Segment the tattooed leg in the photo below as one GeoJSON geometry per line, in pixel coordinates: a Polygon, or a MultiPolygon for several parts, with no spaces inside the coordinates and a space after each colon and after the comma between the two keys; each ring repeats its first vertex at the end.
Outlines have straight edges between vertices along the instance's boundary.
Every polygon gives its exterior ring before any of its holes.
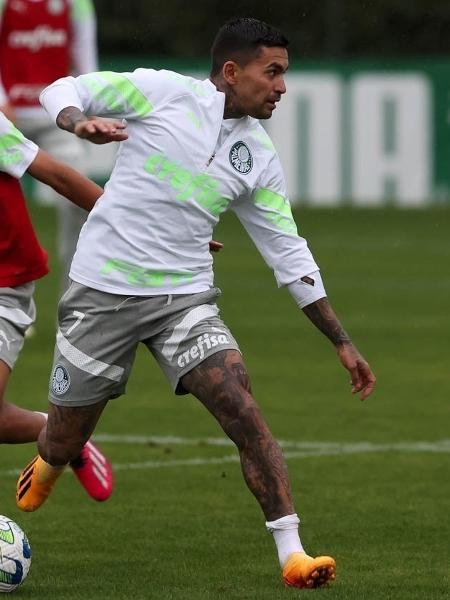
{"type": "Polygon", "coordinates": [[[53,466],[64,465],[78,457],[83,447],[93,432],[107,401],[106,400],[96,404],[84,407],[75,407],[71,408],[59,406],[49,403],[49,407],[47,424],[41,432],[38,439],[38,448],[40,456],[47,462],[53,466]]]}
{"type": "Polygon", "coordinates": [[[237,446],[240,456],[243,474],[249,488],[259,502],[267,520],[271,521],[295,512],[291,496],[286,465],[280,447],[269,430],[251,393],[250,381],[240,353],[233,350],[219,352],[208,358],[182,378],[183,387],[199,399],[218,421],[227,435],[237,446]]]}

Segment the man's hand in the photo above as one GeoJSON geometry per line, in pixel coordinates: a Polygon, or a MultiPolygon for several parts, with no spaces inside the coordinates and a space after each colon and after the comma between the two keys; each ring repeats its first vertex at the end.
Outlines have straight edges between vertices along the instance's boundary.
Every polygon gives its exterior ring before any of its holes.
{"type": "Polygon", "coordinates": [[[73,131],[80,139],[86,139],[95,144],[104,144],[112,142],[119,142],[128,139],[128,134],[124,131],[126,127],[126,123],[125,122],[113,119],[104,119],[100,117],[89,117],[88,119],[77,122],[74,127],[73,131]]]}
{"type": "Polygon", "coordinates": [[[368,364],[356,348],[351,342],[345,342],[336,346],[336,350],[342,364],[349,372],[351,376],[352,394],[360,393],[360,399],[363,401],[371,394],[374,389],[376,381],[376,377],[372,372],[368,364]]]}
{"type": "Polygon", "coordinates": [[[372,392],[375,386],[376,379],[368,364],[353,344],[337,318],[326,297],[324,297],[302,308],[302,310],[320,331],[326,335],[334,345],[341,362],[344,367],[350,372],[351,378],[352,393],[360,393],[360,399],[365,400],[372,392]]]}
{"type": "Polygon", "coordinates": [[[212,239],[209,243],[209,248],[210,252],[218,252],[223,249],[223,244],[220,242],[213,240],[212,239]]]}

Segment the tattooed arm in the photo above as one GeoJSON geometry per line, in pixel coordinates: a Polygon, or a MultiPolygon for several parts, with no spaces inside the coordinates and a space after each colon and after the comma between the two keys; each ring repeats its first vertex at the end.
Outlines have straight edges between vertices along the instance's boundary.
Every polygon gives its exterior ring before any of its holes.
{"type": "Polygon", "coordinates": [[[94,116],[87,117],[82,111],[75,107],[70,106],[60,111],[58,115],[56,122],[59,128],[75,134],[80,138],[88,140],[96,144],[106,144],[104,143],[123,141],[129,137],[125,131],[126,125],[124,122],[116,119],[105,119],[100,117],[94,116]]]}
{"type": "Polygon", "coordinates": [[[352,393],[360,393],[360,399],[363,400],[371,394],[375,386],[376,379],[368,364],[353,344],[350,338],[343,328],[326,297],[324,297],[302,308],[302,310],[317,328],[325,335],[326,335],[335,346],[338,355],[343,366],[349,371],[351,378],[352,393]]]}

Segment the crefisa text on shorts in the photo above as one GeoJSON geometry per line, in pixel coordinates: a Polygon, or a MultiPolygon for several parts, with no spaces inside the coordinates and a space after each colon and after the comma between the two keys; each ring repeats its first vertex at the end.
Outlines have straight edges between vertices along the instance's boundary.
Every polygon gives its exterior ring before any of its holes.
{"type": "Polygon", "coordinates": [[[219,345],[225,345],[230,344],[230,339],[223,333],[217,334],[211,334],[205,333],[197,338],[197,343],[191,346],[191,348],[179,355],[177,360],[179,367],[183,368],[193,360],[198,358],[203,359],[205,355],[205,348],[209,350],[219,345]]]}

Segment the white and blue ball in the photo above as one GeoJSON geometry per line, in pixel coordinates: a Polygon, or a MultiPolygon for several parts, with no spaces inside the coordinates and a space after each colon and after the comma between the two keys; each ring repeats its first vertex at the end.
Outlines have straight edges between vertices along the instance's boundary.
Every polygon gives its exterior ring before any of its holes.
{"type": "Polygon", "coordinates": [[[20,527],[12,520],[5,516],[0,515],[0,593],[11,592],[23,582],[27,575],[31,564],[31,549],[27,537],[20,527]]]}

